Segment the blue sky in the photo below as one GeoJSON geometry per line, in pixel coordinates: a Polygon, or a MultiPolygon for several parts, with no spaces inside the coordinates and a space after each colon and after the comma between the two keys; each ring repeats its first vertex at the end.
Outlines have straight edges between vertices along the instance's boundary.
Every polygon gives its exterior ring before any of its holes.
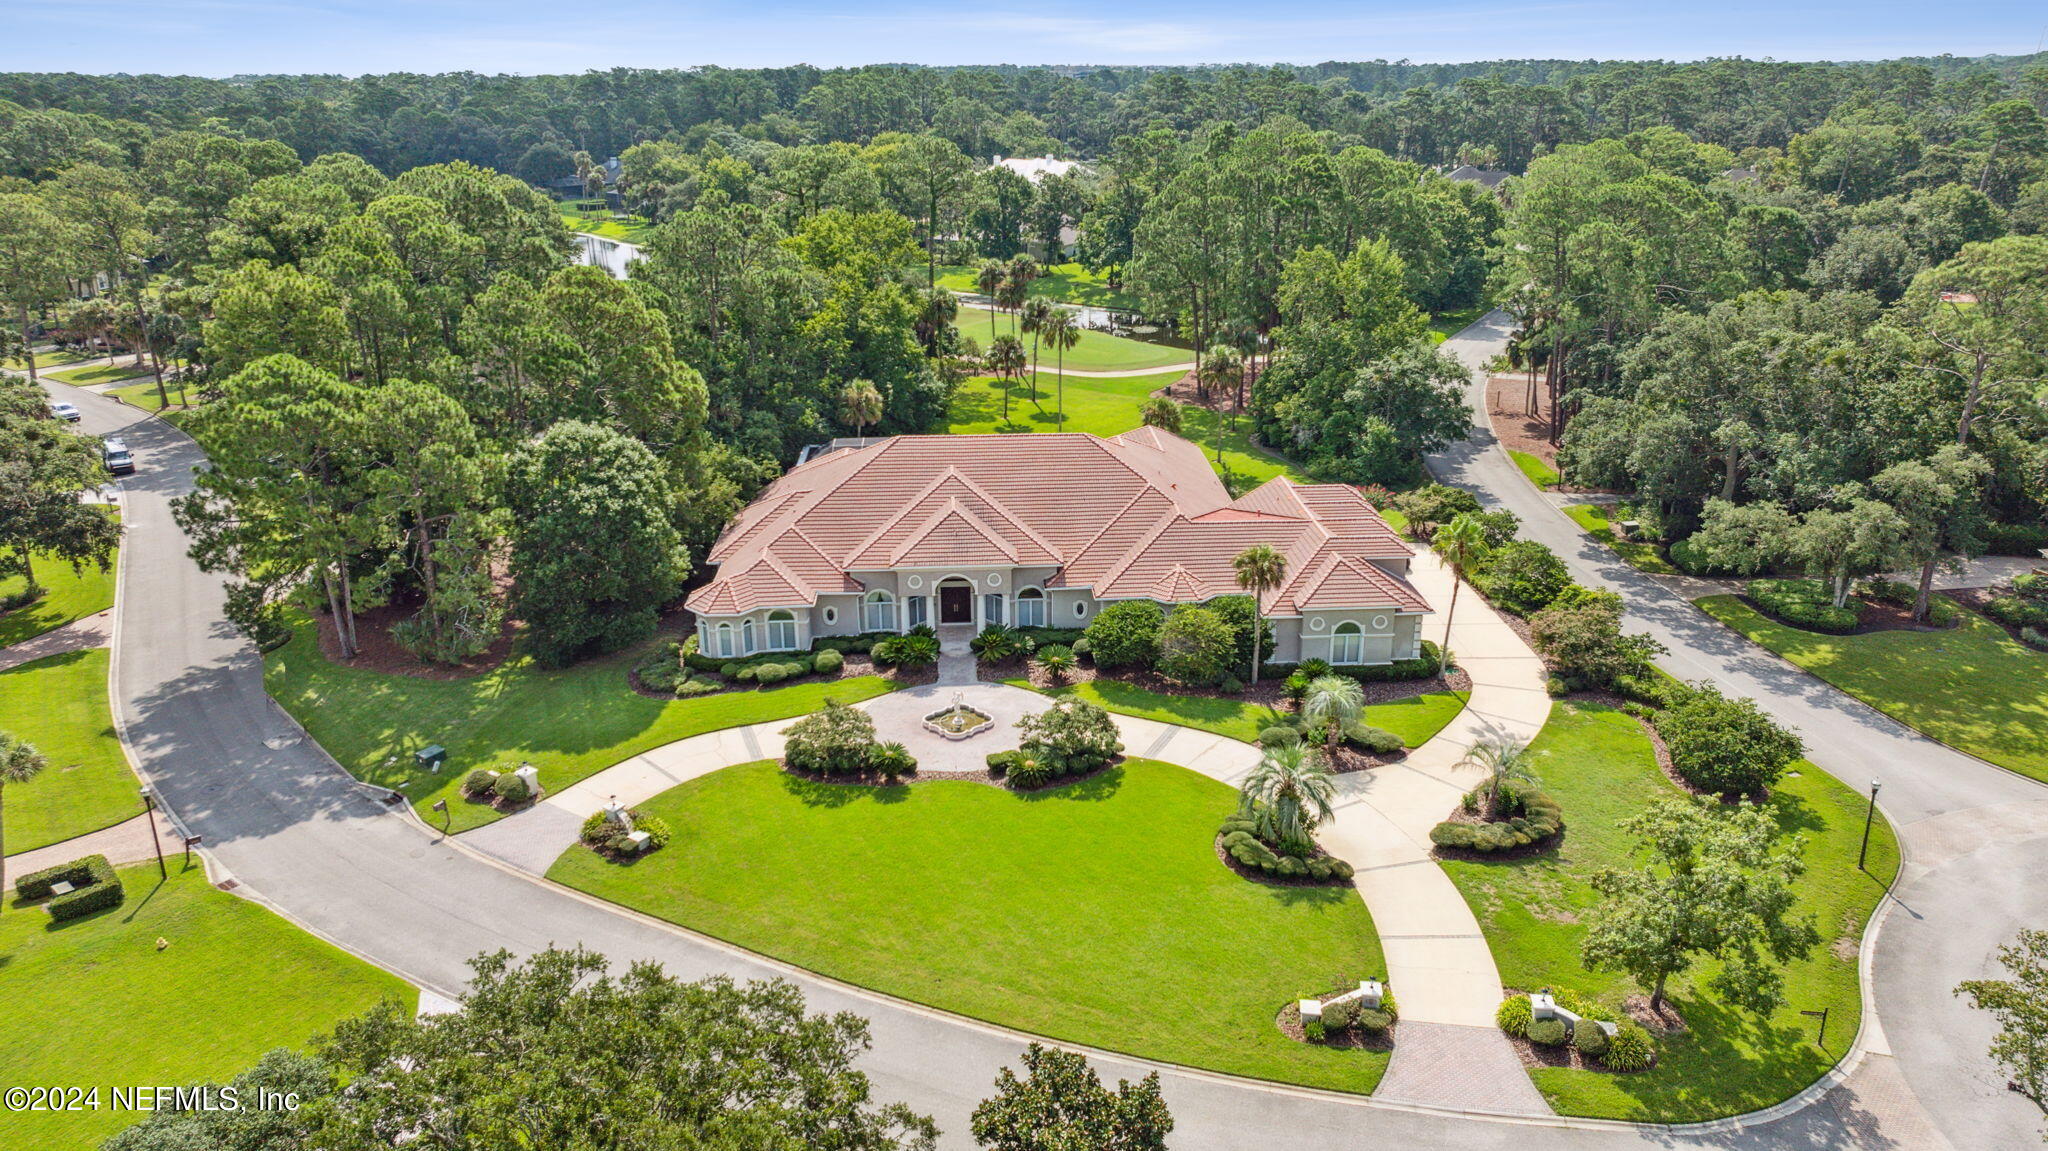
{"type": "Polygon", "coordinates": [[[1212,0],[1021,3],[1016,0],[835,3],[770,0],[669,3],[605,0],[0,0],[0,71],[173,72],[220,76],[259,72],[475,71],[537,73],[623,66],[845,64],[1310,62],[1375,58],[1450,61],[1520,57],[1695,59],[1723,55],[1796,59],[1865,59],[1904,55],[2020,53],[2037,50],[2048,30],[2048,7],[2038,1],[1769,3],[1752,0],[1673,4],[1668,0],[1404,0],[1303,0],[1281,5],[1212,0]]]}

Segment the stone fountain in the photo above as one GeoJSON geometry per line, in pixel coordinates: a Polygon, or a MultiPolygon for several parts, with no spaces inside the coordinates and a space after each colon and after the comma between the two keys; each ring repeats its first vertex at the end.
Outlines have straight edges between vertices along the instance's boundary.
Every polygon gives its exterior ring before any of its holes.
{"type": "Polygon", "coordinates": [[[922,723],[925,728],[950,740],[963,740],[989,730],[995,726],[995,718],[966,704],[962,692],[955,692],[949,706],[923,716],[922,723]]]}

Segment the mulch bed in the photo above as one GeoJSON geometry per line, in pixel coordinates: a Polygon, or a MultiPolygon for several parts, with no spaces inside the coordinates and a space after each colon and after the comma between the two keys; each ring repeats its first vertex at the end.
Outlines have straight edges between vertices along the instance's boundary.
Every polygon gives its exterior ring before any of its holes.
{"type": "MultiPolygon", "coordinates": [[[[867,655],[846,652],[840,671],[832,674],[816,673],[790,678],[768,686],[778,687],[791,684],[814,682],[827,682],[862,676],[881,675],[904,687],[918,686],[935,682],[937,678],[936,665],[916,669],[896,668],[884,669],[876,667],[867,655]]],[[[641,683],[636,671],[628,671],[628,682],[634,692],[644,697],[666,701],[682,698],[672,692],[651,690],[641,683]]],[[[719,691],[686,697],[692,699],[705,698],[737,691],[762,690],[762,684],[723,681],[719,691]]]]}
{"type": "MultiPolygon", "coordinates": [[[[1346,1029],[1333,1036],[1327,1034],[1320,1045],[1342,1050],[1392,1051],[1400,1024],[1397,1019],[1383,1033],[1373,1034],[1355,1027],[1346,1029]]],[[[1282,1033],[1293,1041],[1304,1043],[1308,1041],[1300,1019],[1299,999],[1290,999],[1276,1015],[1275,1024],[1282,1033]]],[[[1312,996],[1320,1001],[1330,999],[1355,989],[1355,985],[1312,996]]]]}
{"type": "MultiPolygon", "coordinates": [[[[1122,682],[1138,688],[1166,695],[1211,698],[1265,706],[1282,713],[1292,713],[1295,705],[1285,695],[1284,680],[1268,678],[1247,686],[1243,692],[1231,694],[1214,687],[1185,686],[1151,672],[1104,672],[1089,663],[1075,666],[1056,683],[1035,663],[1020,656],[993,664],[978,663],[978,675],[984,682],[1023,677],[1036,689],[1047,690],[1098,680],[1122,682]]],[[[1452,669],[1444,679],[1431,678],[1361,683],[1366,705],[1394,702],[1441,690],[1471,691],[1471,676],[1462,669],[1452,669]]]]}
{"type": "Polygon", "coordinates": [[[1858,595],[1851,595],[1851,601],[1861,607],[1859,624],[1853,631],[1846,633],[1812,631],[1777,617],[1746,594],[1737,594],[1739,601],[1772,622],[1810,634],[1829,636],[1856,636],[1888,631],[1933,632],[1955,630],[1961,621],[1945,626],[1917,623],[1912,618],[1910,606],[1858,595]]]}
{"type": "MultiPolygon", "coordinates": [[[[1222,845],[1223,834],[1220,830],[1215,837],[1212,846],[1217,857],[1226,867],[1239,877],[1249,881],[1275,887],[1353,887],[1354,880],[1334,877],[1319,880],[1308,876],[1297,877],[1269,876],[1262,872],[1245,867],[1237,862],[1222,845]]],[[[1318,846],[1311,858],[1329,858],[1329,854],[1318,846]]]]}
{"type": "Polygon", "coordinates": [[[1968,588],[1937,592],[1966,607],[1979,613],[1984,619],[2001,628],[2016,642],[2032,650],[2041,651],[2048,650],[2030,643],[2020,635],[2021,628],[2008,625],[2002,621],[1984,613],[1984,608],[1997,592],[1994,588],[1968,588]]]}
{"type": "Polygon", "coordinates": [[[315,615],[321,653],[336,665],[429,680],[458,680],[476,677],[497,668],[511,656],[520,625],[509,617],[502,625],[498,637],[482,652],[459,664],[447,664],[425,661],[393,640],[391,627],[417,614],[417,602],[390,604],[356,613],[357,654],[352,660],[342,659],[334,617],[324,612],[315,615]]]}
{"type": "Polygon", "coordinates": [[[1016,787],[987,769],[968,771],[944,771],[919,769],[913,774],[898,777],[893,785],[883,776],[866,773],[855,775],[826,775],[794,769],[784,762],[779,765],[785,774],[814,783],[873,787],[888,786],[905,786],[941,780],[972,782],[1023,795],[1044,793],[1097,778],[1120,766],[1125,757],[1119,756],[1094,771],[1060,778],[1036,788],[1016,787]]]}
{"type": "MultiPolygon", "coordinates": [[[[1524,452],[1542,460],[1553,469],[1557,469],[1557,449],[1548,438],[1549,409],[1547,391],[1539,372],[1536,383],[1536,402],[1533,415],[1526,407],[1527,376],[1523,374],[1493,375],[1489,377],[1487,396],[1488,415],[1496,438],[1504,448],[1524,452]]],[[[1560,483],[1548,489],[1560,493],[1609,494],[1605,490],[1560,483]]]]}
{"type": "MultiPolygon", "coordinates": [[[[1659,1060],[1653,1060],[1650,1067],[1635,1071],[1622,1071],[1584,1057],[1569,1043],[1560,1047],[1545,1047],[1503,1032],[1523,1066],[1527,1068],[1566,1067],[1607,1075],[1629,1075],[1640,1074],[1656,1067],[1659,1060]]],[[[1647,1010],[1648,996],[1633,995],[1625,1003],[1624,1008],[1627,1014],[1658,1038],[1686,1030],[1683,1021],[1667,1000],[1664,1016],[1651,1016],[1647,1010]]],[[[1507,989],[1507,997],[1522,993],[1512,989],[1507,989]]]]}

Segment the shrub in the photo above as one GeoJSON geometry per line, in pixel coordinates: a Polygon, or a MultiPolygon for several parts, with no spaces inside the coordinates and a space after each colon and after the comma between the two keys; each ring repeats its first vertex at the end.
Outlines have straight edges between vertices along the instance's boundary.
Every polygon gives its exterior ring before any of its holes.
{"type": "Polygon", "coordinates": [[[1519,530],[1519,518],[1512,512],[1505,509],[1470,514],[1481,527],[1485,545],[1489,550],[1502,548],[1515,541],[1519,530]]]}
{"type": "Polygon", "coordinates": [[[1258,736],[1258,742],[1264,749],[1301,743],[1301,733],[1295,728],[1283,726],[1276,726],[1263,729],[1258,736]]]}
{"type": "Polygon", "coordinates": [[[724,689],[724,685],[712,679],[700,677],[694,677],[677,685],[674,693],[680,698],[688,698],[712,694],[724,689]]]}
{"type": "MultiPolygon", "coordinates": [[[[1867,597],[1910,609],[1918,600],[1918,585],[1904,582],[1877,579],[1865,582],[1858,590],[1867,597]]],[[[1961,610],[1956,604],[1943,595],[1929,593],[1927,623],[1936,627],[1951,627],[1960,622],[1961,610]]]]}
{"type": "Polygon", "coordinates": [[[1248,595],[1233,594],[1213,598],[1202,605],[1216,615],[1230,630],[1232,638],[1232,652],[1229,662],[1230,675],[1240,679],[1249,675],[1253,658],[1252,638],[1255,619],[1260,629],[1261,641],[1258,651],[1261,655],[1270,657],[1274,650],[1273,629],[1269,621],[1257,617],[1254,600],[1248,595]]]}
{"type": "Polygon", "coordinates": [[[1084,630],[1033,626],[1016,629],[1024,645],[1024,650],[1027,654],[1037,646],[1048,644],[1058,644],[1070,646],[1082,639],[1085,634],[1084,630]]]}
{"type": "Polygon", "coordinates": [[[1104,766],[1124,750],[1108,712],[1084,700],[1058,700],[1046,711],[1023,717],[1017,725],[1023,736],[1019,749],[1052,773],[1055,777],[1082,774],[1104,766]]]}
{"type": "Polygon", "coordinates": [[[1553,698],[1559,698],[1570,694],[1574,689],[1570,680],[1557,675],[1551,675],[1546,678],[1545,687],[1547,694],[1553,698]]]}
{"type": "Polygon", "coordinates": [[[744,683],[755,683],[758,667],[749,665],[743,665],[738,667],[731,677],[735,682],[744,683]]]}
{"type": "Polygon", "coordinates": [[[1210,685],[1217,683],[1231,667],[1236,641],[1233,629],[1215,612],[1205,607],[1181,606],[1168,616],[1158,634],[1155,664],[1160,674],[1183,684],[1210,685]]]}
{"type": "Polygon", "coordinates": [[[754,669],[754,678],[757,683],[764,685],[771,685],[780,682],[789,677],[789,673],[787,665],[775,663],[764,663],[754,669]]]}
{"type": "Polygon", "coordinates": [[[613,846],[626,834],[626,827],[611,818],[601,809],[591,814],[583,823],[579,835],[579,841],[593,848],[605,848],[613,846]]]}
{"type": "Polygon", "coordinates": [[[1292,701],[1297,704],[1303,699],[1313,678],[1303,671],[1296,670],[1286,675],[1283,685],[1283,692],[1292,701]]]}
{"type": "Polygon", "coordinates": [[[1553,607],[1537,613],[1530,621],[1531,645],[1547,660],[1558,675],[1594,686],[1607,686],[1626,676],[1646,674],[1651,657],[1666,650],[1647,634],[1623,635],[1620,604],[1595,601],[1572,607],[1553,607]]]}
{"type": "Polygon", "coordinates": [[[1612,685],[1615,691],[1626,699],[1659,708],[1669,707],[1686,697],[1691,691],[1685,685],[1653,670],[1646,670],[1640,674],[1618,676],[1612,685]]]}
{"type": "Polygon", "coordinates": [[[1405,745],[1401,738],[1393,733],[1367,724],[1357,723],[1347,728],[1344,734],[1348,742],[1369,753],[1383,755],[1395,754],[1405,749],[1405,745]]]}
{"type": "Polygon", "coordinates": [[[1528,1025],[1526,1037],[1532,1044],[1543,1047],[1553,1048],[1565,1046],[1568,1036],[1567,1027],[1564,1021],[1555,1017],[1532,1020],[1528,1025]]]}
{"type": "Polygon", "coordinates": [[[917,770],[917,762],[904,744],[892,741],[876,745],[870,749],[868,764],[869,769],[886,777],[892,778],[913,773],[917,770]]]}
{"type": "Polygon", "coordinates": [[[1607,1052],[1611,1043],[1605,1029],[1595,1020],[1588,1018],[1573,1028],[1573,1045],[1582,1056],[1597,1060],[1607,1052]]]}
{"type": "Polygon", "coordinates": [[[1474,574],[1474,583],[1495,606],[1518,615],[1528,616],[1549,606],[1571,581],[1565,565],[1548,547],[1533,541],[1518,541],[1498,549],[1488,556],[1482,568],[1474,574]]]}
{"type": "Polygon", "coordinates": [[[986,765],[992,775],[998,778],[1003,778],[1022,756],[1017,750],[1005,750],[988,754],[985,758],[986,765]]]}
{"type": "Polygon", "coordinates": [[[1243,693],[1247,686],[1242,680],[1233,675],[1226,675],[1218,685],[1218,690],[1224,694],[1235,695],[1243,693]]]}
{"type": "Polygon", "coordinates": [[[634,830],[645,832],[649,837],[643,850],[654,850],[667,846],[673,835],[670,825],[663,819],[657,816],[635,814],[634,819],[634,830]]]}
{"type": "Polygon", "coordinates": [[[1014,787],[1026,789],[1041,787],[1053,781],[1058,776],[1049,765],[1029,755],[1020,755],[1010,762],[1006,775],[1009,784],[1014,787]]]}
{"type": "Polygon", "coordinates": [[[671,692],[686,678],[690,669],[683,662],[681,643],[670,642],[662,645],[641,660],[634,668],[634,675],[642,687],[650,691],[671,692]]]}
{"type": "Polygon", "coordinates": [[[1091,646],[1088,639],[1084,635],[1073,642],[1071,649],[1077,657],[1089,657],[1091,652],[1091,646]]]}
{"type": "Polygon", "coordinates": [[[1654,722],[1669,751],[1674,769],[1693,786],[1721,794],[1754,794],[1771,786],[1804,750],[1800,738],[1768,718],[1751,699],[1729,699],[1709,684],[1699,684],[1680,702],[1660,713],[1654,722]]]}
{"type": "Polygon", "coordinates": [[[866,713],[848,705],[828,701],[824,710],[802,718],[787,729],[784,760],[791,768],[829,776],[855,774],[865,769],[876,738],[873,721],[866,713]]]}
{"type": "Polygon", "coordinates": [[[2048,649],[2048,633],[2033,627],[2022,627],[2018,633],[2023,642],[2038,648],[2048,649]]]}
{"type": "Polygon", "coordinates": [[[1319,1020],[1309,1020],[1303,1026],[1305,1039],[1310,1042],[1322,1042],[1325,1038],[1325,1029],[1323,1023],[1319,1020]]]}
{"type": "Polygon", "coordinates": [[[1038,649],[1035,658],[1037,663],[1046,673],[1049,679],[1056,683],[1061,681],[1073,670],[1077,663],[1073,651],[1066,646],[1054,644],[1038,649]]]}
{"type": "Polygon", "coordinates": [[[532,790],[524,779],[511,771],[498,775],[492,785],[492,790],[497,799],[507,804],[514,805],[525,803],[532,798],[532,790]]]}
{"type": "Polygon", "coordinates": [[[1409,519],[1411,533],[1421,539],[1436,525],[1447,523],[1463,513],[1480,513],[1481,507],[1476,496],[1470,491],[1441,484],[1430,484],[1395,497],[1392,506],[1409,519]]]}
{"type": "Polygon", "coordinates": [[[816,653],[813,659],[813,665],[817,674],[837,674],[843,669],[844,661],[844,655],[837,650],[827,649],[816,653]]]}
{"type": "Polygon", "coordinates": [[[1766,616],[1793,627],[1828,634],[1849,634],[1860,625],[1861,606],[1852,601],[1848,607],[1835,607],[1825,585],[1815,580],[1792,580],[1761,579],[1750,581],[1746,588],[1747,595],[1766,616]]]}
{"type": "Polygon", "coordinates": [[[2039,603],[2048,604],[2048,575],[2030,573],[2015,577],[2011,582],[2014,592],[2023,599],[2039,603]]]}
{"type": "Polygon", "coordinates": [[[1667,551],[1668,557],[1674,566],[1686,574],[1703,577],[1726,577],[1740,574],[1733,566],[1714,561],[1709,550],[1695,538],[1689,537],[1670,545],[1667,551]]]}
{"type": "Polygon", "coordinates": [[[1329,869],[1330,877],[1334,880],[1350,881],[1354,878],[1355,870],[1351,864],[1344,860],[1331,857],[1329,861],[1329,869]]]}
{"type": "Polygon", "coordinates": [[[1526,1038],[1532,1019],[1533,1010],[1530,997],[1526,994],[1513,996],[1503,1000],[1496,1011],[1496,1024],[1508,1035],[1520,1038],[1526,1038]]]}
{"type": "Polygon", "coordinates": [[[1014,629],[1000,624],[993,624],[986,627],[970,641],[970,648],[981,662],[996,663],[1013,657],[1020,653],[1022,639],[1014,629]]]}
{"type": "Polygon", "coordinates": [[[52,920],[66,921],[119,905],[126,896],[118,875],[104,855],[94,854],[59,865],[23,875],[16,881],[17,894],[22,900],[50,899],[46,906],[52,920]],[[75,890],[59,895],[52,895],[52,889],[57,882],[71,883],[75,890]]]}
{"type": "Polygon", "coordinates": [[[1393,1023],[1395,1018],[1388,1012],[1382,1009],[1360,1008],[1356,1014],[1352,1025],[1358,1030],[1373,1035],[1383,1034],[1393,1023]]]}
{"type": "Polygon", "coordinates": [[[939,643],[935,636],[912,634],[887,638],[876,643],[871,650],[871,657],[878,666],[912,668],[921,668],[936,663],[939,657],[939,643]]]}
{"type": "Polygon", "coordinates": [[[497,776],[491,771],[482,768],[473,770],[466,774],[461,785],[461,791],[465,796],[474,798],[483,796],[491,792],[497,776]]]}
{"type": "Polygon", "coordinates": [[[1102,668],[1150,667],[1158,655],[1159,635],[1166,615],[1159,604],[1143,600],[1130,600],[1111,604],[1103,609],[1085,630],[1095,664],[1102,668]]]}
{"type": "Polygon", "coordinates": [[[2048,603],[2014,595],[2004,595],[1991,597],[1982,607],[1984,614],[2011,628],[2037,628],[2048,627],[2048,603]]]}
{"type": "Polygon", "coordinates": [[[1563,827],[1561,808],[1547,794],[1526,785],[1511,783],[1503,787],[1503,809],[1520,813],[1507,821],[1483,823],[1443,822],[1435,826],[1430,833],[1431,842],[1439,847],[1487,853],[1512,850],[1538,843],[1559,833],[1563,827]]]}
{"type": "Polygon", "coordinates": [[[1326,1031],[1341,1031],[1349,1029],[1357,1019],[1359,1006],[1356,1000],[1327,1003],[1323,1006],[1321,1020],[1326,1031]]]}
{"type": "Polygon", "coordinates": [[[1304,661],[1297,665],[1296,671],[1312,680],[1321,676],[1331,674],[1332,666],[1328,661],[1318,658],[1312,658],[1304,661]]]}
{"type": "Polygon", "coordinates": [[[1307,877],[1307,867],[1305,861],[1298,857],[1291,855],[1281,855],[1276,872],[1283,877],[1297,879],[1307,877]]]}
{"type": "Polygon", "coordinates": [[[1601,1058],[1603,1065],[1618,1071],[1638,1071],[1646,1069],[1654,1063],[1656,1056],[1655,1045],[1649,1033],[1639,1025],[1632,1022],[1621,1023],[1616,1034],[1610,1038],[1606,1052],[1601,1058]]]}
{"type": "Polygon", "coordinates": [[[1982,532],[1988,554],[2031,557],[2038,556],[2042,549],[2048,548],[2048,525],[1993,523],[1985,526],[1982,532]]]}

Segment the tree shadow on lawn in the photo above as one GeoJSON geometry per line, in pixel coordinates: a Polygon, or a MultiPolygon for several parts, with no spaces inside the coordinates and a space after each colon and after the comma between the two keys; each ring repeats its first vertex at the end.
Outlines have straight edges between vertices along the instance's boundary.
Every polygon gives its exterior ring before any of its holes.
{"type": "Polygon", "coordinates": [[[908,800],[909,787],[905,783],[892,786],[855,783],[838,783],[805,778],[784,770],[777,770],[784,792],[807,807],[829,809],[843,808],[864,800],[882,804],[898,804],[908,800]]]}
{"type": "Polygon", "coordinates": [[[1113,765],[1095,774],[1070,783],[1054,783],[1042,788],[1026,791],[1009,790],[1011,795],[1024,802],[1032,804],[1057,801],[1100,802],[1114,798],[1124,783],[1125,770],[1121,765],[1113,765]]]}
{"type": "MultiPolygon", "coordinates": [[[[1853,1019],[1832,1020],[1830,1050],[1814,1044],[1816,1021],[1793,1015],[1798,1022],[1776,1022],[1718,1002],[1708,993],[1694,993],[1671,998],[1687,1022],[1688,1031],[1659,1036],[1660,1064],[1647,1073],[1606,1075],[1615,1090],[1653,1113],[1668,1114],[1675,1110],[1726,1115],[1755,1109],[1782,1100],[1812,1082],[1852,1043],[1857,1029],[1853,1019]]],[[[1796,1010],[1801,1004],[1789,1001],[1784,1010],[1796,1010]]]]}

